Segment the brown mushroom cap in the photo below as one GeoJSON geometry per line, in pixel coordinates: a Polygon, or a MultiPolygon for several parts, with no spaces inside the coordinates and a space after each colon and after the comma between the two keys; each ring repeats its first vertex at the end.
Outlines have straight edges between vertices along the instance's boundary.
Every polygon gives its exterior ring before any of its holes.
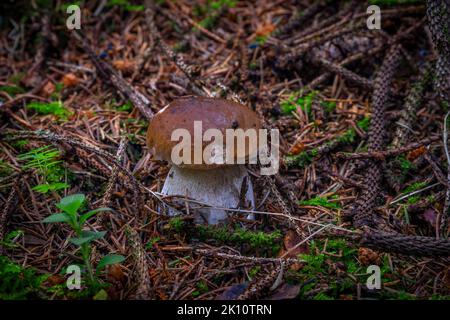
{"type": "MultiPolygon", "coordinates": [[[[177,145],[180,141],[171,141],[172,132],[177,129],[187,129],[191,135],[192,145],[191,151],[192,159],[194,150],[193,142],[194,138],[194,121],[202,121],[202,135],[207,130],[211,128],[218,129],[223,134],[224,144],[226,144],[226,129],[237,129],[239,128],[244,130],[253,129],[257,130],[261,128],[259,119],[256,113],[250,109],[238,103],[224,99],[190,96],[175,100],[157,113],[151,121],[147,133],[147,144],[157,159],[171,162],[171,158],[172,148],[177,145]]],[[[210,169],[223,165],[217,164],[205,164],[202,158],[202,164],[194,164],[193,160],[188,164],[183,164],[179,166],[194,169],[210,169]]],[[[247,157],[255,152],[258,146],[250,146],[246,138],[245,156],[247,157]]],[[[203,142],[202,151],[211,142],[207,141],[203,142]]]]}

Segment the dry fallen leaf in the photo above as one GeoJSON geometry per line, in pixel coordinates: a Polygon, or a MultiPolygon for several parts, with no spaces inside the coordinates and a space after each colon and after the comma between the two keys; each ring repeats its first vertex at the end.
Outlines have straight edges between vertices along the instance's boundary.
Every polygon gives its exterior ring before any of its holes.
{"type": "Polygon", "coordinates": [[[93,111],[89,110],[85,112],[84,111],[84,116],[88,119],[92,119],[94,117],[98,115],[93,111]]]}
{"type": "Polygon", "coordinates": [[[296,247],[301,241],[302,240],[296,232],[292,230],[289,230],[284,238],[284,244],[285,250],[283,254],[288,251],[293,250],[286,255],[286,257],[291,257],[295,258],[298,254],[305,253],[308,251],[308,247],[306,243],[303,244],[297,247],[296,247]]]}
{"type": "Polygon", "coordinates": [[[416,159],[422,155],[426,152],[426,147],[424,146],[420,146],[420,147],[409,152],[406,157],[408,159],[406,160],[412,161],[416,159]]]}
{"type": "Polygon", "coordinates": [[[361,247],[358,251],[358,259],[362,265],[371,265],[373,264],[378,265],[381,263],[381,259],[378,253],[372,249],[361,247]]]}
{"type": "Polygon", "coordinates": [[[296,155],[305,150],[305,146],[302,142],[298,142],[291,146],[291,148],[289,150],[289,154],[294,155],[296,155]]]}
{"type": "Polygon", "coordinates": [[[297,271],[301,269],[304,265],[305,264],[299,263],[292,263],[291,265],[290,263],[289,269],[293,271],[297,271]]]}
{"type": "Polygon", "coordinates": [[[134,63],[128,60],[116,60],[112,62],[115,68],[123,72],[124,73],[129,73],[133,72],[134,68],[134,63]]]}
{"type": "Polygon", "coordinates": [[[126,33],[125,36],[125,40],[128,42],[135,42],[137,38],[138,37],[134,34],[130,33],[126,33]]]}
{"type": "Polygon", "coordinates": [[[126,277],[120,265],[112,265],[108,267],[108,276],[115,280],[119,281],[120,282],[124,282],[126,281],[126,277]]]}
{"type": "Polygon", "coordinates": [[[55,85],[50,81],[49,81],[42,87],[41,92],[42,94],[47,97],[51,96],[55,91],[55,85]]]}
{"type": "Polygon", "coordinates": [[[63,83],[65,87],[70,87],[75,86],[79,83],[79,79],[78,78],[75,74],[71,73],[68,73],[64,75],[62,79],[62,83],[63,83]]]}
{"type": "Polygon", "coordinates": [[[64,283],[65,282],[65,278],[60,275],[56,274],[55,275],[51,275],[51,276],[47,278],[46,282],[49,286],[53,286],[64,283]]]}
{"type": "Polygon", "coordinates": [[[264,36],[268,35],[275,29],[275,25],[270,23],[262,25],[260,25],[258,26],[256,32],[254,33],[258,36],[264,36]]]}

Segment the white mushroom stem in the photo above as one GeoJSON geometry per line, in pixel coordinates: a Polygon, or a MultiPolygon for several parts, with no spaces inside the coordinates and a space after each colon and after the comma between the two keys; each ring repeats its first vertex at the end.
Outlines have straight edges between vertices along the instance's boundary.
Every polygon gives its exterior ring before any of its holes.
{"type": "MultiPolygon", "coordinates": [[[[199,209],[195,209],[195,223],[201,223],[216,224],[227,219],[232,212],[217,208],[224,208],[237,209],[240,203],[240,195],[243,181],[247,176],[247,189],[244,201],[251,208],[255,208],[255,202],[252,184],[245,166],[241,165],[231,165],[209,170],[194,170],[172,166],[163,186],[162,193],[166,195],[174,195],[191,198],[211,206],[211,208],[205,207],[199,209]]],[[[169,215],[175,215],[174,211],[169,208],[169,215]]],[[[252,220],[253,215],[247,217],[252,220]]]]}

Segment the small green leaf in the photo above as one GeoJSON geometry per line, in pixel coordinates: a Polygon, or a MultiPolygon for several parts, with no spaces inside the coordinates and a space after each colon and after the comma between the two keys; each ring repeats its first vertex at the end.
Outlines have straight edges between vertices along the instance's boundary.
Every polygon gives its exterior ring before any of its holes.
{"type": "Polygon", "coordinates": [[[103,238],[106,233],[106,231],[101,231],[99,232],[86,230],[84,231],[82,231],[81,236],[84,237],[90,237],[94,240],[100,239],[103,238]]]}
{"type": "Polygon", "coordinates": [[[104,208],[100,208],[92,210],[84,214],[80,217],[80,224],[82,224],[86,221],[91,217],[99,212],[109,211],[113,210],[112,209],[105,207],[104,208]]]}
{"type": "Polygon", "coordinates": [[[78,237],[74,238],[70,238],[70,240],[69,241],[76,245],[80,246],[85,243],[87,243],[93,240],[91,237],[78,237]]]}
{"type": "Polygon", "coordinates": [[[10,95],[13,96],[17,95],[15,94],[25,93],[25,91],[22,87],[13,85],[12,86],[6,85],[2,86],[0,86],[0,92],[5,92],[10,95]]]}
{"type": "MultiPolygon", "coordinates": [[[[12,231],[5,236],[3,240],[0,240],[0,246],[3,246],[7,248],[15,248],[19,246],[15,243],[19,240],[17,239],[25,234],[24,233],[22,230],[15,230],[13,231],[12,231]]],[[[0,269],[0,275],[1,273],[1,267],[0,269]]]]}
{"type": "Polygon", "coordinates": [[[64,222],[69,223],[70,221],[70,217],[65,213],[60,213],[58,214],[54,214],[49,216],[43,220],[43,223],[51,223],[64,222]]]}
{"type": "Polygon", "coordinates": [[[89,231],[82,231],[81,235],[80,237],[72,238],[69,240],[74,244],[80,246],[85,243],[91,242],[98,239],[103,238],[106,233],[106,231],[99,232],[89,231]]]}
{"type": "Polygon", "coordinates": [[[103,269],[105,266],[110,265],[117,264],[123,262],[125,259],[125,257],[121,255],[114,254],[110,254],[103,257],[99,263],[98,262],[97,269],[98,271],[103,269]]]}
{"type": "Polygon", "coordinates": [[[48,103],[46,102],[31,102],[26,105],[27,110],[28,109],[33,110],[40,114],[46,115],[50,114],[54,115],[59,118],[65,119],[72,114],[71,113],[70,111],[66,109],[61,101],[53,101],[48,103]]]}
{"type": "Polygon", "coordinates": [[[103,289],[101,289],[101,290],[97,292],[93,298],[93,300],[106,300],[108,299],[108,295],[106,291],[103,289]]]}
{"type": "Polygon", "coordinates": [[[61,183],[57,182],[58,183],[53,183],[49,184],[49,183],[37,185],[31,189],[33,190],[44,194],[49,192],[50,191],[56,191],[70,187],[69,185],[65,183],[61,183]]]}
{"type": "Polygon", "coordinates": [[[83,203],[85,199],[85,195],[83,194],[75,194],[64,197],[60,202],[60,203],[56,205],[58,208],[62,210],[71,215],[75,215],[83,203]]]}

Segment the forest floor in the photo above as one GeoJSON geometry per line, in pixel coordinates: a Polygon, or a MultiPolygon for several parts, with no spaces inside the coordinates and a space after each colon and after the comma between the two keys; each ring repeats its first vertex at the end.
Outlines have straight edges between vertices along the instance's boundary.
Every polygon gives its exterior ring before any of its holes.
{"type": "Polygon", "coordinates": [[[76,1],[81,8],[81,30],[67,30],[67,5],[49,1],[5,3],[0,18],[0,279],[0,299],[250,299],[446,299],[450,298],[450,274],[447,215],[449,210],[448,162],[444,144],[446,106],[434,88],[436,52],[423,1],[370,1],[381,6],[381,30],[367,29],[367,3],[363,1],[188,1],[158,1],[146,7],[126,0],[76,1]],[[215,226],[193,224],[193,211],[186,206],[177,207],[184,214],[173,217],[157,214],[161,204],[178,205],[159,193],[170,166],[153,158],[146,147],[146,132],[150,117],[176,98],[188,95],[215,95],[241,101],[257,112],[267,127],[280,130],[281,167],[277,176],[261,176],[256,168],[250,168],[256,199],[255,220],[246,220],[245,208],[238,208],[226,224],[215,226]],[[82,266],[81,290],[71,290],[66,286],[72,264],[82,266]],[[381,289],[368,289],[372,273],[369,266],[380,267],[381,289]],[[81,213],[106,206],[113,210],[96,212],[82,222],[81,213]]]}

